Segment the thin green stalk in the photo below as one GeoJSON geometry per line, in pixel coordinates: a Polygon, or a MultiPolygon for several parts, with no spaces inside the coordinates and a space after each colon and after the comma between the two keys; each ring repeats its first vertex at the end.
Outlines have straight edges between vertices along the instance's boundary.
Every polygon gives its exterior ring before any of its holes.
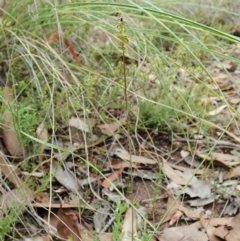
{"type": "MultiPolygon", "coordinates": [[[[130,157],[130,171],[132,174],[133,170],[131,156],[131,152],[132,148],[131,144],[130,129],[129,110],[130,110],[128,93],[128,89],[126,71],[126,63],[125,59],[126,51],[126,44],[128,41],[128,40],[125,29],[125,23],[122,14],[118,12],[119,20],[118,26],[120,34],[119,33],[120,45],[122,46],[120,46],[122,53],[122,65],[123,73],[124,89],[124,93],[126,121],[126,126],[128,141],[128,149],[130,157]]],[[[133,192],[133,175],[131,175],[131,192],[133,192]]],[[[134,224],[134,212],[132,212],[132,228],[134,224]]],[[[131,235],[131,239],[133,240],[134,234],[132,229],[131,235]]],[[[131,201],[133,204],[133,197],[131,201]]]]}

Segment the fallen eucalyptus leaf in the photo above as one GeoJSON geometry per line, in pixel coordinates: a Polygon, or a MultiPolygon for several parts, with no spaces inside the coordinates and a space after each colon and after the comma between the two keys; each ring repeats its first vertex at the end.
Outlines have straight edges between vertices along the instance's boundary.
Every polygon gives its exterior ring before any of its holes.
{"type": "Polygon", "coordinates": [[[227,107],[227,105],[223,105],[221,106],[216,109],[209,112],[208,113],[209,116],[214,116],[218,114],[227,107]]]}
{"type": "Polygon", "coordinates": [[[122,229],[123,239],[122,237],[121,241],[127,241],[132,240],[132,236],[134,240],[136,237],[137,239],[137,233],[136,216],[136,210],[131,207],[129,207],[125,215],[125,217],[123,223],[122,229]]]}
{"type": "Polygon", "coordinates": [[[167,162],[167,161],[164,160],[163,163],[163,171],[166,176],[171,180],[177,184],[182,185],[188,185],[186,184],[191,185],[192,183],[192,181],[186,180],[175,171],[167,162]]]}
{"type": "Polygon", "coordinates": [[[79,118],[75,117],[71,117],[69,121],[69,125],[70,127],[74,127],[85,132],[89,132],[90,131],[88,123],[87,124],[86,119],[79,118]]]}
{"type": "Polygon", "coordinates": [[[3,141],[6,147],[10,154],[14,157],[20,158],[22,159],[25,155],[25,151],[24,149],[19,142],[17,133],[15,129],[15,121],[13,115],[9,110],[10,106],[14,101],[12,89],[6,85],[4,93],[4,98],[5,102],[3,116],[2,122],[3,132],[3,141]]]}
{"type": "Polygon", "coordinates": [[[53,160],[52,164],[53,174],[59,183],[61,184],[69,190],[77,194],[80,194],[81,191],[81,187],[78,181],[76,176],[70,171],[68,169],[64,164],[62,167],[61,163],[57,163],[57,161],[53,160]]]}
{"type": "Polygon", "coordinates": [[[199,240],[204,241],[208,241],[208,237],[207,237],[206,233],[201,231],[196,228],[191,227],[187,226],[179,226],[181,227],[176,227],[168,228],[164,229],[163,233],[160,237],[160,240],[163,241],[178,241],[176,240],[193,241],[199,240]]]}
{"type": "Polygon", "coordinates": [[[147,158],[142,156],[132,155],[125,153],[127,154],[119,153],[115,153],[115,155],[116,155],[120,158],[124,160],[131,161],[135,163],[148,164],[157,164],[157,160],[147,158]]]}
{"type": "Polygon", "coordinates": [[[107,221],[107,217],[109,216],[110,212],[110,207],[108,203],[104,203],[104,205],[96,210],[94,215],[93,217],[93,221],[96,232],[100,232],[104,227],[105,226],[107,221]]]}
{"type": "Polygon", "coordinates": [[[113,136],[114,134],[120,127],[126,123],[126,119],[125,117],[121,119],[121,120],[110,123],[106,123],[97,125],[98,128],[100,129],[102,133],[108,136],[113,136]]]}

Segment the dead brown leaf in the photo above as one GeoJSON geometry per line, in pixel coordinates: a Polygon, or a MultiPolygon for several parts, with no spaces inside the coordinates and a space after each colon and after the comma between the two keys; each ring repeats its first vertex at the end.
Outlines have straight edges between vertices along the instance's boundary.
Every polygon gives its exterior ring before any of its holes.
{"type": "MultiPolygon", "coordinates": [[[[36,133],[38,138],[43,141],[46,142],[48,141],[48,131],[45,126],[44,123],[41,123],[38,127],[36,133]]],[[[41,162],[43,158],[42,153],[43,155],[45,145],[43,144],[41,144],[41,148],[39,157],[39,161],[41,162]]]]}
{"type": "Polygon", "coordinates": [[[170,210],[167,215],[165,219],[164,218],[164,222],[166,222],[171,221],[169,222],[173,223],[175,213],[178,211],[178,207],[180,206],[180,202],[177,200],[173,200],[175,199],[171,196],[168,197],[167,210],[170,210]]]}
{"type": "Polygon", "coordinates": [[[90,120],[90,121],[84,118],[72,117],[71,117],[69,121],[69,125],[70,127],[74,127],[79,130],[81,130],[85,132],[89,132],[90,130],[89,125],[90,127],[90,122],[93,123],[94,123],[94,120],[90,120]]]}
{"type": "MultiPolygon", "coordinates": [[[[233,219],[233,217],[228,217],[226,218],[211,218],[206,220],[207,224],[209,225],[216,226],[225,225],[229,225],[229,224],[233,219]]],[[[202,228],[203,226],[201,222],[199,221],[196,222],[190,225],[192,227],[202,228]]]]}
{"type": "Polygon", "coordinates": [[[174,214],[169,222],[169,225],[172,226],[178,221],[183,214],[184,213],[178,210],[174,213],[174,214]]]}
{"type": "Polygon", "coordinates": [[[8,180],[12,183],[13,183],[16,188],[20,187],[23,183],[22,181],[17,174],[19,172],[18,168],[11,164],[10,163],[4,153],[0,150],[0,168],[3,173],[8,180]]]}
{"type": "Polygon", "coordinates": [[[12,89],[6,85],[4,93],[5,106],[4,109],[2,125],[3,127],[3,140],[6,147],[8,151],[12,156],[20,158],[23,158],[25,154],[25,150],[24,149],[21,145],[18,139],[18,137],[15,128],[15,122],[14,118],[12,114],[9,110],[9,106],[8,105],[12,104],[14,101],[12,89]]]}
{"type": "Polygon", "coordinates": [[[101,184],[101,186],[105,188],[109,188],[111,186],[111,182],[112,182],[118,179],[118,178],[122,173],[124,169],[124,167],[123,167],[118,170],[114,172],[110,175],[109,175],[107,179],[104,180],[101,184]]]}
{"type": "Polygon", "coordinates": [[[116,155],[123,160],[131,161],[136,163],[145,164],[156,164],[157,162],[157,160],[147,158],[143,156],[131,155],[127,153],[115,153],[115,155],[116,155]]]}
{"type": "MultiPolygon", "coordinates": [[[[46,208],[60,208],[62,206],[63,209],[72,208],[78,208],[79,206],[79,204],[72,204],[62,203],[64,204],[57,203],[41,202],[43,203],[34,202],[36,203],[32,203],[31,206],[35,207],[46,208]]],[[[89,204],[87,207],[85,204],[84,208],[91,210],[95,210],[95,209],[90,207],[89,204]]]]}
{"type": "Polygon", "coordinates": [[[57,226],[57,230],[59,234],[62,238],[67,239],[71,237],[71,240],[75,241],[79,241],[79,240],[81,237],[80,233],[79,220],[79,216],[73,211],[72,213],[68,214],[65,213],[61,207],[56,215],[60,218],[59,219],[57,226]]]}
{"type": "Polygon", "coordinates": [[[238,177],[240,176],[240,167],[235,167],[237,168],[234,168],[228,172],[224,174],[223,178],[224,180],[238,177]]]}
{"type": "Polygon", "coordinates": [[[198,175],[206,175],[211,173],[212,171],[210,169],[204,170],[206,169],[195,169],[182,166],[179,165],[169,164],[171,167],[177,170],[184,171],[182,172],[187,171],[189,171],[198,175]]]}
{"type": "Polygon", "coordinates": [[[200,221],[198,221],[190,225],[192,227],[201,228],[205,228],[207,234],[210,241],[219,241],[223,239],[219,238],[220,237],[224,237],[226,234],[226,227],[231,223],[233,219],[232,217],[228,218],[208,218],[201,215],[200,216],[200,221]]]}
{"type": "Polygon", "coordinates": [[[184,206],[182,204],[178,206],[178,210],[182,211],[185,215],[187,217],[191,219],[198,219],[200,218],[200,214],[198,212],[194,211],[193,210],[189,208],[184,206]]]}
{"type": "Polygon", "coordinates": [[[17,189],[14,189],[4,193],[0,196],[0,200],[1,206],[0,217],[2,213],[2,210],[6,210],[6,208],[17,208],[20,206],[27,206],[27,205],[31,207],[31,203],[33,199],[33,195],[34,196],[32,191],[25,186],[27,185],[23,185],[17,189]]]}
{"type": "MultiPolygon", "coordinates": [[[[207,232],[208,236],[210,240],[211,241],[215,241],[226,240],[225,237],[229,234],[229,230],[227,226],[219,226],[215,228],[210,226],[210,227],[207,228],[207,232]],[[211,237],[208,233],[209,233],[209,229],[210,229],[212,230],[211,237]]],[[[233,241],[232,239],[231,241],[233,241]]]]}
{"type": "Polygon", "coordinates": [[[38,127],[36,133],[38,138],[43,141],[47,142],[48,140],[48,131],[45,126],[44,123],[41,123],[38,127]]]}
{"type": "Polygon", "coordinates": [[[44,209],[43,213],[44,227],[46,231],[47,229],[49,233],[56,235],[57,233],[57,225],[59,221],[59,219],[57,215],[57,211],[60,209],[52,209],[50,213],[49,210],[45,209],[44,209]]]}
{"type": "Polygon", "coordinates": [[[205,230],[208,237],[210,241],[219,241],[219,238],[214,235],[215,226],[214,228],[214,226],[210,224],[210,220],[209,218],[205,218],[201,213],[200,216],[200,222],[202,226],[202,228],[203,226],[205,230]]]}
{"type": "Polygon", "coordinates": [[[104,234],[99,234],[98,237],[100,241],[112,241],[113,240],[113,236],[112,233],[102,233],[104,234]]]}
{"type": "MultiPolygon", "coordinates": [[[[224,235],[223,237],[219,236],[227,241],[240,241],[240,228],[239,230],[240,224],[240,214],[239,214],[235,217],[234,217],[228,227],[226,226],[223,228],[222,228],[221,232],[217,232],[216,231],[215,235],[223,234],[224,235]]],[[[217,229],[215,230],[217,231],[217,229]]]]}
{"type": "Polygon", "coordinates": [[[214,164],[218,166],[226,168],[227,170],[231,169],[231,166],[229,164],[230,161],[236,160],[236,159],[233,155],[221,153],[212,152],[210,156],[210,154],[201,154],[197,152],[196,151],[196,155],[201,158],[205,160],[210,161],[214,160],[214,164]]]}
{"type": "Polygon", "coordinates": [[[67,167],[65,162],[62,166],[60,163],[55,160],[53,160],[52,163],[52,169],[55,177],[58,181],[60,183],[69,190],[75,193],[80,194],[81,192],[81,186],[76,177],[74,172],[73,172],[68,168],[67,167]]]}
{"type": "Polygon", "coordinates": [[[198,213],[187,207],[183,206],[184,205],[177,200],[176,202],[173,198],[174,197],[169,196],[168,199],[167,210],[170,209],[170,211],[164,221],[165,222],[169,221],[169,225],[171,226],[178,221],[180,217],[184,214],[185,216],[190,218],[193,219],[197,219],[200,217],[199,213],[198,213]]]}
{"type": "Polygon", "coordinates": [[[45,235],[35,235],[31,237],[25,237],[21,240],[24,241],[51,241],[52,239],[52,238],[49,234],[47,235],[43,236],[45,235]]]}
{"type": "Polygon", "coordinates": [[[225,163],[229,165],[231,165],[231,162],[239,162],[239,156],[237,156],[230,154],[223,153],[217,152],[213,152],[212,151],[211,156],[214,160],[217,160],[225,163]]]}
{"type": "Polygon", "coordinates": [[[97,125],[97,126],[101,131],[104,134],[108,136],[110,136],[114,135],[114,134],[120,127],[126,123],[126,119],[125,117],[121,119],[121,120],[110,123],[106,123],[97,125]]]}
{"type": "Polygon", "coordinates": [[[220,100],[220,98],[216,97],[203,97],[202,99],[201,97],[200,104],[202,105],[206,105],[210,103],[218,103],[216,102],[220,100]]]}
{"type": "Polygon", "coordinates": [[[0,153],[0,168],[3,173],[8,180],[15,185],[15,189],[11,190],[7,192],[2,192],[2,193],[0,197],[1,209],[3,210],[8,207],[14,208],[15,207],[19,207],[19,205],[24,205],[22,206],[30,205],[32,200],[33,200],[33,193],[23,181],[19,178],[18,173],[21,173],[20,172],[17,167],[16,167],[11,164],[10,163],[7,158],[1,150],[0,153]]]}
{"type": "Polygon", "coordinates": [[[35,196],[35,201],[39,203],[49,203],[50,201],[50,199],[48,193],[40,192],[42,193],[37,193],[35,196]]]}
{"type": "Polygon", "coordinates": [[[164,229],[163,234],[161,235],[159,240],[162,241],[194,241],[199,240],[204,241],[208,241],[207,235],[203,232],[195,228],[188,226],[179,226],[181,227],[176,227],[168,228],[164,229]]]}
{"type": "Polygon", "coordinates": [[[166,163],[168,162],[164,160],[163,163],[163,171],[164,173],[169,179],[177,184],[182,185],[188,185],[186,184],[191,185],[192,183],[193,182],[189,182],[188,180],[186,180],[177,174],[174,170],[170,165],[170,164],[166,163]]]}
{"type": "Polygon", "coordinates": [[[238,98],[231,98],[230,100],[229,98],[229,103],[234,105],[238,105],[240,101],[240,99],[238,98]]]}
{"type": "Polygon", "coordinates": [[[132,240],[132,236],[133,237],[133,239],[137,238],[137,228],[136,211],[131,207],[129,207],[125,215],[125,216],[122,228],[123,238],[122,237],[121,241],[127,241],[132,240]]]}
{"type": "Polygon", "coordinates": [[[114,169],[126,168],[133,167],[131,168],[136,168],[138,167],[134,164],[129,162],[119,161],[115,163],[109,163],[111,164],[107,163],[106,166],[107,166],[114,169]]]}
{"type": "MultiPolygon", "coordinates": [[[[112,241],[113,239],[113,234],[111,233],[100,233],[102,234],[98,234],[97,237],[100,241],[112,241]]],[[[82,241],[92,241],[96,240],[96,235],[90,234],[92,233],[87,233],[81,232],[81,235],[82,241]]]]}
{"type": "Polygon", "coordinates": [[[214,116],[218,114],[227,107],[227,105],[223,105],[219,107],[214,110],[211,111],[207,114],[210,116],[214,116]]]}
{"type": "MultiPolygon", "coordinates": [[[[4,209],[8,207],[12,208],[16,208],[20,206],[21,205],[23,206],[30,205],[33,199],[34,199],[34,195],[33,193],[23,181],[19,178],[18,173],[21,173],[20,172],[17,167],[15,167],[11,164],[10,163],[7,158],[1,150],[0,153],[0,168],[3,173],[8,180],[15,185],[15,189],[6,192],[2,192],[0,196],[1,210],[6,210],[4,209]]],[[[0,215],[4,214],[0,210],[0,215]]]]}

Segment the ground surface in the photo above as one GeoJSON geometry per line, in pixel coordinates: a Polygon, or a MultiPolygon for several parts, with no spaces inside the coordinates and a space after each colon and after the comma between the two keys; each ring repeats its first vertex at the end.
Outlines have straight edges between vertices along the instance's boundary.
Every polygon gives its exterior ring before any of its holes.
{"type": "MultiPolygon", "coordinates": [[[[188,1],[184,3],[152,3],[162,8],[214,29],[207,29],[187,22],[176,24],[175,19],[157,15],[148,15],[142,10],[140,14],[129,9],[117,14],[114,8],[104,8],[95,12],[93,7],[76,14],[76,5],[60,1],[57,8],[59,16],[57,29],[48,23],[38,2],[29,6],[30,20],[34,23],[32,15],[36,9],[41,29],[26,27],[16,42],[16,35],[3,42],[12,51],[2,52],[5,59],[1,64],[1,150],[0,154],[1,174],[1,215],[0,236],[2,240],[105,240],[158,240],[162,241],[189,240],[231,241],[238,240],[240,220],[239,212],[240,202],[239,168],[240,158],[239,106],[240,100],[240,67],[238,57],[240,53],[237,13],[239,2],[221,2],[217,5],[204,1],[188,1]],[[58,31],[60,24],[63,29],[61,35],[58,31]],[[222,31],[216,34],[215,30],[222,31]]],[[[15,33],[15,24],[12,28],[9,19],[5,28],[15,33]]],[[[152,7],[141,1],[142,6],[152,7]]]]}

